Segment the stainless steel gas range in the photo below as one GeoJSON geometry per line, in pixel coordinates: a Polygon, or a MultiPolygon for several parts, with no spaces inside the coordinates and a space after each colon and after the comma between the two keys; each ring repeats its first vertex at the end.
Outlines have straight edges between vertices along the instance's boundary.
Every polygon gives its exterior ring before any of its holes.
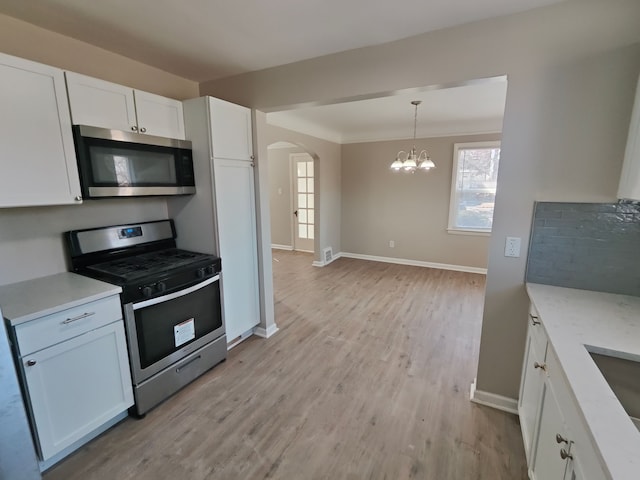
{"type": "Polygon", "coordinates": [[[141,416],[168,397],[226,358],[227,348],[220,292],[221,259],[211,255],[177,249],[175,228],[172,220],[137,223],[66,232],[65,236],[74,272],[121,286],[123,290],[121,297],[132,375],[135,400],[134,413],[141,416]]]}

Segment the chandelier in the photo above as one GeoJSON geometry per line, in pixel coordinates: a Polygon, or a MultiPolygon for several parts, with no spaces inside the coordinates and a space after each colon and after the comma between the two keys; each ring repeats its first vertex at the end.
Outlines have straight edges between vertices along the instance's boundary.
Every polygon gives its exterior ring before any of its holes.
{"type": "Polygon", "coordinates": [[[414,127],[413,138],[414,144],[409,153],[403,150],[398,152],[395,159],[390,166],[391,170],[395,172],[401,171],[413,173],[417,170],[427,171],[435,167],[435,165],[428,155],[426,150],[421,150],[418,155],[415,145],[416,136],[417,114],[418,105],[419,105],[423,102],[416,100],[410,103],[415,106],[414,121],[414,127]]]}

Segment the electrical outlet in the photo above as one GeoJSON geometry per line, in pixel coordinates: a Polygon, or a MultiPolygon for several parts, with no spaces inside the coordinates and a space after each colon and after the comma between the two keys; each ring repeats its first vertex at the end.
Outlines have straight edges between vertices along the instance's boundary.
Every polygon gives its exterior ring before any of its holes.
{"type": "Polygon", "coordinates": [[[395,242],[392,240],[389,241],[389,246],[390,248],[394,248],[395,246],[395,242]]]}
{"type": "Polygon", "coordinates": [[[520,257],[521,238],[517,237],[506,237],[505,247],[505,251],[504,253],[505,257],[520,257]]]}

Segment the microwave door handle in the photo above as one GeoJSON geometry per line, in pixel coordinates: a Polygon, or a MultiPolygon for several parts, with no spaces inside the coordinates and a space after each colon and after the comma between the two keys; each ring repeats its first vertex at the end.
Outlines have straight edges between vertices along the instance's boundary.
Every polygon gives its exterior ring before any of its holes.
{"type": "Polygon", "coordinates": [[[134,311],[140,309],[150,306],[169,301],[176,298],[187,295],[203,288],[219,280],[219,275],[215,276],[197,284],[190,287],[186,289],[181,290],[159,297],[154,298],[144,301],[132,304],[133,309],[134,311]]]}

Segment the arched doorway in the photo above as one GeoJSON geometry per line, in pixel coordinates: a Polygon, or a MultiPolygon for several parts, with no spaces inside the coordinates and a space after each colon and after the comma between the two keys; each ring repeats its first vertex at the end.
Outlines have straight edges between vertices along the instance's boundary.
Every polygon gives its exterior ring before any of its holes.
{"type": "Polygon", "coordinates": [[[319,219],[317,213],[318,198],[319,192],[316,186],[317,176],[316,162],[317,156],[301,144],[285,141],[277,141],[268,145],[270,214],[271,228],[271,248],[286,250],[293,250],[315,254],[316,239],[319,234],[319,219]]]}

